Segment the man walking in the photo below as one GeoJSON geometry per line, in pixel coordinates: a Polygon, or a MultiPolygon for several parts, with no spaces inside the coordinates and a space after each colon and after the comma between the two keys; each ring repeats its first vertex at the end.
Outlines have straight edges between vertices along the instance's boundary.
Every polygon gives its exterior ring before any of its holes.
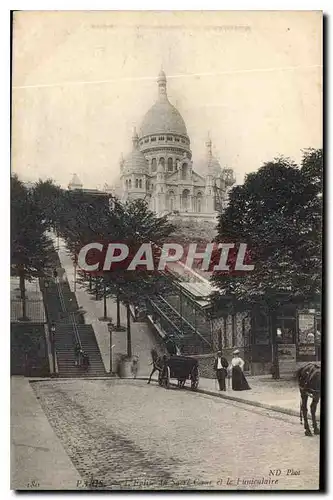
{"type": "Polygon", "coordinates": [[[216,373],[216,377],[218,381],[219,385],[219,390],[222,391],[226,391],[226,385],[225,380],[227,373],[227,369],[229,364],[226,358],[222,357],[222,352],[218,350],[217,355],[217,356],[214,363],[214,370],[216,373]]]}

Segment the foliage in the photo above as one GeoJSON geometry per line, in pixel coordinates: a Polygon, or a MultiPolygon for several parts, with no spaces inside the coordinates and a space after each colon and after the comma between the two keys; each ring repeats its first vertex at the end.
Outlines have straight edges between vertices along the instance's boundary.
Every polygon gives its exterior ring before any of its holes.
{"type": "Polygon", "coordinates": [[[231,191],[229,205],[223,214],[219,216],[217,241],[246,242],[251,250],[252,262],[255,266],[255,270],[242,276],[214,274],[212,280],[224,293],[243,303],[254,303],[263,302],[270,307],[289,301],[302,304],[318,301],[321,289],[321,267],[322,255],[321,238],[322,216],[322,177],[323,161],[322,150],[304,150],[301,168],[294,164],[290,159],[281,157],[265,164],[258,171],[247,176],[243,185],[237,186],[231,191]]]}
{"type": "Polygon", "coordinates": [[[43,272],[48,261],[48,256],[51,249],[51,242],[45,233],[47,226],[31,191],[26,189],[23,183],[22,183],[15,174],[11,179],[11,232],[12,236],[11,243],[11,274],[24,276],[24,279],[30,279],[35,276],[40,276],[43,272]]]}

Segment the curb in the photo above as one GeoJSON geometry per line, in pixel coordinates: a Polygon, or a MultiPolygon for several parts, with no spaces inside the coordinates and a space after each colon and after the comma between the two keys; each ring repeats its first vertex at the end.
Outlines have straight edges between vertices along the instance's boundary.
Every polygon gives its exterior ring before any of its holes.
{"type": "Polygon", "coordinates": [[[24,377],[29,380],[27,381],[30,383],[44,382],[48,382],[50,381],[52,382],[57,381],[61,382],[63,381],[84,380],[104,380],[119,379],[119,377],[117,376],[98,376],[94,377],[92,376],[90,377],[50,377],[38,378],[34,378],[24,377]]]}
{"type": "MultiPolygon", "coordinates": [[[[238,402],[244,404],[265,409],[276,412],[285,414],[290,416],[299,417],[299,412],[290,409],[258,402],[256,401],[252,401],[237,397],[238,396],[230,396],[226,394],[221,393],[209,390],[210,389],[202,389],[198,388],[196,391],[192,391],[189,387],[184,387],[185,390],[193,392],[200,393],[211,396],[218,397],[224,399],[238,402]]],[[[148,377],[137,377],[136,380],[148,380],[148,377]]],[[[171,381],[169,385],[177,387],[177,384],[171,381]]],[[[157,379],[153,378],[150,380],[157,382],[157,379]]],[[[130,379],[133,380],[133,378],[130,379]]]]}

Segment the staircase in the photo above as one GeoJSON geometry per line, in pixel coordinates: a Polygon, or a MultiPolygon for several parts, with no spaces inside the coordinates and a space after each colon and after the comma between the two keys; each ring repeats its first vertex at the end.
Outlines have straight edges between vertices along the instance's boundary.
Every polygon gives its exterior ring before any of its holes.
{"type": "Polygon", "coordinates": [[[41,280],[41,288],[43,295],[49,325],[55,323],[55,346],[58,368],[58,376],[64,378],[106,376],[106,372],[92,326],[84,324],[83,315],[78,312],[78,306],[75,294],[71,292],[69,285],[67,281],[59,283],[49,283],[48,287],[45,287],[45,282],[41,280]],[[89,355],[90,365],[87,370],[79,366],[75,366],[75,349],[76,342],[80,344],[83,351],[89,355]]]}
{"type": "Polygon", "coordinates": [[[210,342],[199,334],[192,325],[183,318],[176,309],[169,304],[162,296],[156,296],[154,299],[150,299],[150,305],[152,310],[160,317],[164,332],[169,335],[172,334],[176,338],[178,346],[182,346],[182,350],[184,354],[207,354],[212,352],[212,347],[210,342]]]}
{"type": "Polygon", "coordinates": [[[56,349],[59,377],[65,378],[78,377],[99,377],[107,375],[104,366],[95,336],[94,331],[91,325],[76,325],[78,337],[80,341],[83,350],[89,357],[90,365],[86,371],[82,366],[75,366],[75,350],[76,336],[73,331],[75,328],[69,318],[56,323],[55,347],[56,349]]]}

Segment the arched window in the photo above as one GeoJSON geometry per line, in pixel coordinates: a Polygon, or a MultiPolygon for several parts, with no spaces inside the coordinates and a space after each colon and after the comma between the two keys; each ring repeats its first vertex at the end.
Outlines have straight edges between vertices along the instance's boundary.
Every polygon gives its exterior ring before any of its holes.
{"type": "Polygon", "coordinates": [[[171,172],[173,171],[173,160],[172,158],[168,158],[168,171],[171,172]]]}
{"type": "Polygon", "coordinates": [[[162,156],[159,160],[159,164],[161,164],[164,168],[165,164],[165,158],[163,157],[162,156]]]}
{"type": "Polygon", "coordinates": [[[135,179],[135,188],[138,188],[139,184],[139,183],[138,179],[135,179]]]}
{"type": "Polygon", "coordinates": [[[186,163],[183,163],[182,168],[182,180],[186,180],[188,171],[188,167],[186,163]]]}
{"type": "Polygon", "coordinates": [[[131,189],[131,179],[129,179],[128,184],[129,189],[131,189]]]}
{"type": "Polygon", "coordinates": [[[183,192],[181,197],[182,201],[182,210],[186,212],[188,211],[189,207],[189,198],[190,194],[189,190],[185,189],[183,192]]]}
{"type": "Polygon", "coordinates": [[[157,168],[157,163],[156,158],[154,158],[152,159],[151,170],[153,172],[155,172],[157,168]]]}
{"type": "Polygon", "coordinates": [[[139,187],[141,190],[142,186],[142,179],[140,179],[139,182],[139,187]]]}

